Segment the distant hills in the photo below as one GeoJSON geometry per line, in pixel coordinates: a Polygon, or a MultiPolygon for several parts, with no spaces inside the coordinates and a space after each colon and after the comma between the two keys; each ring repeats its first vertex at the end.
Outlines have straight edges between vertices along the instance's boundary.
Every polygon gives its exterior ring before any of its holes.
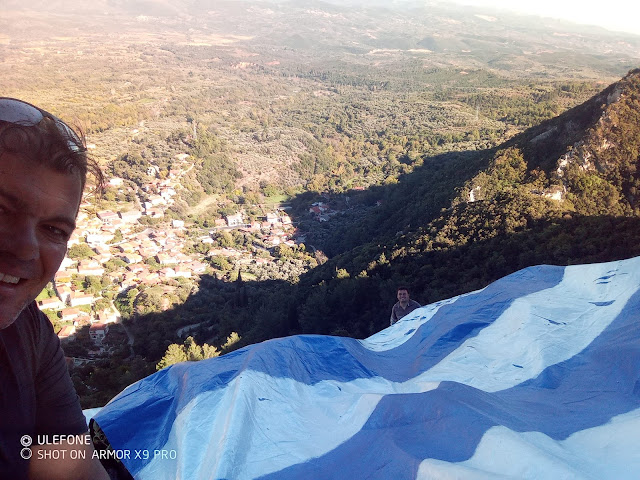
{"type": "MultiPolygon", "coordinates": [[[[418,59],[428,53],[462,56],[457,62],[472,59],[499,69],[539,64],[549,67],[554,64],[558,55],[574,57],[564,65],[578,71],[586,68],[584,56],[603,63],[633,68],[628,58],[639,58],[640,37],[556,20],[503,13],[484,7],[468,7],[440,2],[329,2],[317,0],[276,1],[200,0],[122,0],[87,2],[77,1],[5,0],[2,7],[4,16],[3,33],[22,36],[27,29],[32,38],[57,36],[62,30],[73,29],[66,34],[90,36],[94,32],[108,32],[145,31],[165,34],[176,32],[202,37],[214,32],[242,36],[241,44],[269,49],[286,47],[313,53],[316,58],[350,61],[352,54],[365,54],[377,50],[415,51],[418,59]]],[[[438,56],[437,63],[451,61],[438,56]]]]}

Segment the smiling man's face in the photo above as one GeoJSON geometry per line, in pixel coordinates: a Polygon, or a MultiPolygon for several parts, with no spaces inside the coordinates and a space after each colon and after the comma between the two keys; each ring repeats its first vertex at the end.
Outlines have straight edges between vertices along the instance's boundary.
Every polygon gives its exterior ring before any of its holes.
{"type": "Polygon", "coordinates": [[[407,290],[403,289],[397,291],[397,297],[401,304],[405,304],[408,303],[409,299],[409,294],[407,290]]]}
{"type": "Polygon", "coordinates": [[[75,221],[82,193],[81,180],[76,176],[55,171],[46,166],[6,152],[0,156],[0,330],[12,324],[24,307],[33,301],[57,271],[66,253],[68,240],[75,227],[75,221]]]}

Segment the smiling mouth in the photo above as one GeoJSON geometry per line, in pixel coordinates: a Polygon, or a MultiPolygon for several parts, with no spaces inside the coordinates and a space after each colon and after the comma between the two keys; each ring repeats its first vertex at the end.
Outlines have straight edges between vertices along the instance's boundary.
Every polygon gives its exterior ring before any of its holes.
{"type": "Polygon", "coordinates": [[[18,284],[21,279],[18,277],[3,273],[0,272],[0,283],[18,284]]]}

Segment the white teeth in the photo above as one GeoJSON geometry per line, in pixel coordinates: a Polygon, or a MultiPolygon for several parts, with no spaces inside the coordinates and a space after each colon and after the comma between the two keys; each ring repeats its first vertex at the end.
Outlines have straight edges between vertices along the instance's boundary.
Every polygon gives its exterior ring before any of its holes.
{"type": "Polygon", "coordinates": [[[0,281],[13,284],[17,284],[18,283],[20,279],[19,277],[15,277],[7,274],[0,273],[0,281]]]}

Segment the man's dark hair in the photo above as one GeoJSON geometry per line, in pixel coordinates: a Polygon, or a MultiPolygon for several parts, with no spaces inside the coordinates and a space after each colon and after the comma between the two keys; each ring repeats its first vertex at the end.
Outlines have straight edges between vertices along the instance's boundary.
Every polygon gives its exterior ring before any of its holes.
{"type": "Polygon", "coordinates": [[[6,152],[23,156],[34,162],[42,164],[58,172],[78,176],[84,189],[88,172],[91,173],[95,181],[96,191],[101,192],[104,188],[104,178],[101,168],[95,160],[88,156],[83,136],[73,133],[59,127],[56,119],[45,117],[36,125],[28,126],[11,123],[0,122],[0,155],[6,152]]]}
{"type": "Polygon", "coordinates": [[[405,286],[398,286],[397,291],[398,292],[402,290],[404,290],[408,292],[406,293],[410,293],[409,288],[405,286]]]}

